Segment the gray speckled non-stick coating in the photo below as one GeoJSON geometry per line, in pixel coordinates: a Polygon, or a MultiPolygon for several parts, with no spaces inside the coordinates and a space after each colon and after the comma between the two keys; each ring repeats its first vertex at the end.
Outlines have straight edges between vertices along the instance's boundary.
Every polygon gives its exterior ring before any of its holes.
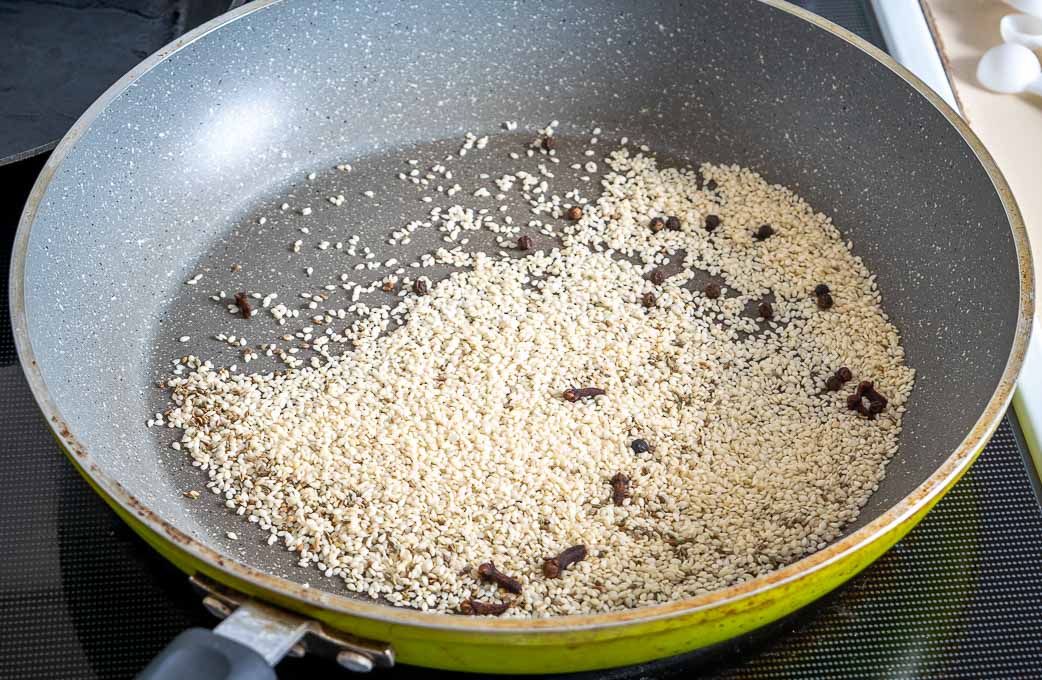
{"type": "Polygon", "coordinates": [[[455,149],[465,132],[500,135],[502,121],[518,120],[525,135],[497,137],[469,168],[503,172],[520,167],[505,155],[551,119],[561,120],[562,155],[579,154],[595,124],[606,141],[625,135],[680,163],[742,163],[793,189],[832,218],[877,276],[887,311],[903,335],[908,361],[918,372],[899,452],[861,519],[862,524],[883,512],[927,478],[963,439],[994,392],[1009,356],[1018,316],[1018,260],[1003,205],[976,156],[945,118],[906,82],[849,43],[784,12],[747,0],[709,0],[688,3],[574,2],[340,3],[298,0],[265,7],[182,48],[135,82],[102,112],[56,170],[35,217],[25,267],[25,303],[30,341],[46,383],[71,429],[100,465],[162,517],[213,548],[267,571],[336,592],[337,582],[296,567],[291,555],[261,546],[259,532],[225,510],[213,495],[189,502],[181,491],[203,487],[203,476],[168,446],[171,432],[145,429],[144,422],[165,400],[154,384],[173,358],[189,352],[231,360],[209,335],[221,331],[247,335],[251,343],[271,341],[272,325],[262,318],[242,322],[207,298],[218,290],[277,290],[287,304],[360,260],[312,247],[321,238],[341,242],[356,233],[383,258],[408,261],[431,244],[387,247],[385,237],[404,220],[427,211],[417,189],[394,178],[409,156],[429,160],[430,142],[449,139],[439,149],[455,149]],[[310,219],[279,211],[281,201],[316,210],[310,219]],[[338,209],[324,200],[334,188],[349,199],[338,209]],[[299,256],[287,250],[297,237],[309,244],[299,256]],[[331,169],[345,160],[358,168],[350,175],[331,169]],[[204,275],[195,288],[182,283],[197,272],[204,275]],[[309,263],[317,269],[310,280],[300,270],[309,263]],[[235,543],[224,536],[232,528],[242,537],[235,543]]]}

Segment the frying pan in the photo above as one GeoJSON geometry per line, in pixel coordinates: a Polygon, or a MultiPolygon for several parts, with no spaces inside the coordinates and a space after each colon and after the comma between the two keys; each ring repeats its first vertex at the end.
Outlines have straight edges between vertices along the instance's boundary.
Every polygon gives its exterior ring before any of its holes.
{"type": "MultiPolygon", "coordinates": [[[[1033,306],[1032,272],[1024,227],[1004,179],[967,125],[913,76],[857,37],[789,5],[776,1],[473,3],[462,1],[391,6],[299,0],[252,3],[201,27],[134,68],[84,114],[53,153],[33,190],[17,235],[11,278],[13,324],[21,360],[36,398],[73,464],[104,499],[155,548],[198,581],[213,612],[229,616],[216,634],[194,630],[147,671],[166,678],[179,663],[260,675],[286,651],[329,654],[355,670],[400,661],[448,669],[519,673],[596,669],[673,655],[743,634],[817,599],[867,566],[915,525],[972,462],[1006,411],[1027,342],[1033,306]],[[209,337],[232,318],[207,296],[218,289],[299,290],[309,285],[288,250],[298,224],[277,208],[283,200],[315,206],[310,230],[341,240],[358,233],[383,258],[407,261],[427,247],[378,245],[417,209],[420,193],[393,177],[406,160],[454,151],[465,132],[493,135],[493,144],[522,145],[555,118],[564,155],[583,148],[592,125],[606,141],[625,135],[679,164],[734,161],[787,185],[830,215],[872,271],[917,375],[898,452],[858,521],[828,547],[771,574],[700,597],[609,614],[502,620],[427,613],[351,596],[312,570],[298,569],[289,553],[263,546],[262,536],[208,495],[193,502],[181,492],[204,485],[203,476],[169,446],[173,433],[143,425],[166,401],[155,383],[186,350],[231,362],[209,337]],[[351,195],[346,209],[322,202],[334,190],[351,195]],[[242,263],[242,279],[231,278],[228,262],[242,263]],[[502,132],[506,120],[521,121],[519,133],[502,132]],[[345,160],[356,167],[352,174],[331,169],[345,160]],[[204,276],[194,288],[182,283],[199,272],[204,276]]],[[[501,151],[474,159],[473,172],[505,172],[517,166],[501,151]]],[[[274,331],[258,317],[235,329],[257,337],[274,331]]],[[[315,281],[346,268],[315,257],[315,281]]]]}

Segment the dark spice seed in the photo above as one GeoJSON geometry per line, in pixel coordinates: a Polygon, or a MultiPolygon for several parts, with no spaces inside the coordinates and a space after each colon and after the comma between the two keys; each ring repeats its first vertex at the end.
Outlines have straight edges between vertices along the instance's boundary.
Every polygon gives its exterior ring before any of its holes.
{"type": "Polygon", "coordinates": [[[652,292],[647,292],[642,295],[641,302],[644,307],[649,308],[655,307],[657,300],[656,296],[652,292]]]}
{"type": "Polygon", "coordinates": [[[676,216],[669,216],[666,220],[666,226],[669,230],[676,231],[681,231],[681,224],[679,218],[676,216]]]}
{"type": "Polygon", "coordinates": [[[715,299],[719,298],[722,292],[720,285],[715,283],[711,283],[706,285],[704,289],[704,293],[708,299],[715,299]]]}
{"type": "Polygon", "coordinates": [[[830,293],[825,293],[825,294],[817,296],[817,307],[822,310],[826,310],[831,308],[834,305],[834,301],[830,293]]]}
{"type": "Polygon", "coordinates": [[[721,221],[720,217],[714,214],[706,215],[705,222],[705,229],[711,232],[715,230],[720,225],[721,221]]]}
{"type": "Polygon", "coordinates": [[[646,440],[638,438],[632,441],[631,447],[634,452],[639,454],[646,453],[650,451],[650,445],[646,440]]]}
{"type": "Polygon", "coordinates": [[[487,581],[495,583],[511,593],[518,594],[522,594],[522,584],[517,579],[504,574],[497,569],[492,561],[480,564],[477,571],[480,577],[487,581]]]}
{"type": "Polygon", "coordinates": [[[421,296],[426,296],[429,292],[429,287],[427,283],[424,279],[417,279],[413,284],[412,288],[414,293],[421,296]]]}
{"type": "Polygon", "coordinates": [[[649,276],[649,280],[656,285],[660,285],[666,281],[668,277],[663,269],[659,268],[652,271],[649,276]]]}
{"type": "Polygon", "coordinates": [[[842,387],[842,381],[836,376],[834,375],[829,377],[826,381],[826,388],[830,391],[839,391],[842,387]]]}
{"type": "Polygon", "coordinates": [[[815,286],[814,291],[814,296],[821,296],[830,293],[830,287],[826,284],[822,283],[815,286]]]}
{"type": "Polygon", "coordinates": [[[501,615],[509,609],[512,603],[508,602],[492,603],[485,603],[469,597],[460,604],[460,613],[467,615],[501,615]]]}
{"type": "Polygon", "coordinates": [[[624,501],[629,495],[629,489],[630,479],[624,474],[620,472],[615,474],[610,481],[612,489],[612,500],[614,505],[619,506],[623,505],[624,501]]]}
{"type": "Polygon", "coordinates": [[[557,145],[556,140],[553,136],[543,136],[541,144],[543,148],[548,151],[555,149],[557,145]]]}
{"type": "Polygon", "coordinates": [[[836,371],[835,376],[841,381],[845,383],[851,381],[853,376],[851,370],[846,367],[841,367],[836,371]]]}
{"type": "Polygon", "coordinates": [[[583,215],[583,211],[581,207],[577,206],[573,206],[566,211],[566,216],[569,220],[576,221],[581,219],[583,215]]]}
{"type": "Polygon", "coordinates": [[[758,240],[762,241],[768,238],[774,234],[773,228],[768,224],[762,224],[753,235],[758,240]]]}
{"type": "Polygon", "coordinates": [[[768,302],[764,301],[764,302],[759,303],[758,308],[759,316],[768,321],[773,319],[774,315],[773,309],[772,305],[768,302]]]}
{"type": "Polygon", "coordinates": [[[554,557],[545,559],[543,566],[543,573],[548,578],[559,578],[560,574],[570,566],[575,563],[584,560],[587,556],[587,549],[585,545],[579,544],[565,549],[558,555],[554,557]]]}
{"type": "Polygon", "coordinates": [[[585,388],[570,388],[564,391],[563,396],[566,401],[575,402],[583,398],[600,396],[606,393],[604,389],[593,387],[587,387],[585,388]]]}
{"type": "Polygon", "coordinates": [[[705,190],[712,192],[717,190],[718,186],[717,182],[713,179],[709,179],[705,184],[705,190]]]}
{"type": "Polygon", "coordinates": [[[533,238],[527,235],[523,235],[517,239],[517,247],[519,250],[526,251],[531,250],[534,246],[533,238]]]}
{"type": "Polygon", "coordinates": [[[655,217],[650,220],[649,227],[655,234],[662,230],[665,226],[665,221],[660,217],[655,217]]]}
{"type": "Polygon", "coordinates": [[[241,314],[244,319],[250,319],[252,314],[252,310],[249,298],[246,292],[239,292],[234,295],[235,302],[239,309],[241,314]]]}

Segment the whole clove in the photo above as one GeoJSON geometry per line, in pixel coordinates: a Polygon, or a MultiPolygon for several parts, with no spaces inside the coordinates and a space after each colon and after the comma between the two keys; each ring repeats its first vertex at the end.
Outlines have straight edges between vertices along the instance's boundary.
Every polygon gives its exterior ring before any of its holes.
{"type": "Polygon", "coordinates": [[[850,410],[853,410],[866,417],[872,419],[886,408],[888,402],[887,398],[875,390],[873,383],[869,381],[862,381],[857,387],[854,393],[847,397],[847,405],[850,410]],[[864,405],[867,399],[868,405],[864,405]]]}
{"type": "Polygon", "coordinates": [[[246,292],[239,292],[234,295],[235,303],[239,309],[241,314],[244,319],[250,319],[252,315],[252,310],[248,295],[246,292]]]}
{"type": "Polygon", "coordinates": [[[473,598],[469,598],[461,603],[459,608],[461,613],[467,615],[490,615],[497,616],[503,614],[512,606],[512,602],[485,603],[473,598]]]}
{"type": "Polygon", "coordinates": [[[489,561],[480,565],[477,570],[480,577],[484,580],[495,583],[509,592],[516,594],[522,594],[522,585],[519,580],[502,573],[495,566],[493,562],[489,561]]]}
{"type": "Polygon", "coordinates": [[[563,396],[566,401],[575,402],[583,398],[600,396],[605,394],[605,389],[594,387],[586,387],[584,388],[569,388],[564,391],[563,396]]]}
{"type": "Polygon", "coordinates": [[[543,565],[543,573],[548,578],[559,578],[561,573],[573,564],[583,560],[587,557],[587,550],[585,545],[579,544],[565,549],[561,553],[554,557],[545,559],[543,565]]]}
{"type": "Polygon", "coordinates": [[[630,479],[624,474],[620,472],[614,475],[610,481],[612,489],[612,500],[614,505],[619,506],[623,505],[624,500],[629,496],[629,491],[630,479]]]}

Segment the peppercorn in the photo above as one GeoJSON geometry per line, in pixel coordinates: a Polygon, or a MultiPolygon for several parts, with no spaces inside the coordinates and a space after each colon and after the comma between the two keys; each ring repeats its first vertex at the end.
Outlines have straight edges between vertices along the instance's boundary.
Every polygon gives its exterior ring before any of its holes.
{"type": "Polygon", "coordinates": [[[853,379],[852,373],[850,369],[846,367],[842,367],[837,370],[835,374],[838,379],[844,383],[848,382],[853,379]]]}
{"type": "Polygon", "coordinates": [[[822,283],[815,286],[814,291],[814,296],[820,296],[825,295],[830,293],[830,287],[826,284],[822,283]]]}
{"type": "Polygon", "coordinates": [[[834,304],[834,301],[830,293],[825,293],[825,294],[817,296],[816,301],[817,307],[822,310],[826,310],[831,308],[834,304]]]}
{"type": "Polygon", "coordinates": [[[660,285],[665,282],[668,277],[666,273],[661,268],[657,268],[650,273],[649,279],[652,283],[656,285],[660,285]]]}
{"type": "Polygon", "coordinates": [[[662,230],[665,226],[665,221],[660,217],[655,217],[650,220],[649,227],[655,234],[662,230]]]}
{"type": "Polygon", "coordinates": [[[842,381],[835,375],[829,377],[826,381],[826,388],[830,391],[839,391],[842,387],[842,381]]]}
{"type": "Polygon", "coordinates": [[[669,230],[676,231],[681,231],[681,222],[677,216],[669,216],[666,220],[666,226],[669,230]]]}
{"type": "Polygon", "coordinates": [[[554,137],[547,135],[542,138],[541,144],[543,149],[550,151],[556,148],[556,141],[554,137]]]}
{"type": "Polygon", "coordinates": [[[717,182],[713,179],[709,179],[705,184],[705,190],[712,192],[717,190],[718,186],[717,182]]]}
{"type": "Polygon", "coordinates": [[[527,235],[523,235],[517,239],[517,247],[519,250],[526,251],[530,250],[534,247],[534,243],[532,237],[527,235]]]}
{"type": "Polygon", "coordinates": [[[652,292],[647,292],[642,295],[641,301],[642,305],[646,308],[651,308],[655,306],[657,302],[657,298],[652,292]]]}
{"type": "Polygon", "coordinates": [[[754,238],[758,240],[762,241],[768,238],[774,234],[773,228],[768,224],[761,224],[757,230],[754,234],[754,238]]]}
{"type": "Polygon", "coordinates": [[[720,217],[714,214],[706,215],[705,222],[705,229],[710,232],[714,231],[721,223],[720,217]]]}
{"type": "Polygon", "coordinates": [[[720,285],[715,283],[711,283],[706,285],[704,289],[704,293],[708,299],[715,299],[719,298],[722,292],[720,285]]]}
{"type": "Polygon", "coordinates": [[[631,446],[632,450],[637,454],[646,453],[650,450],[650,445],[646,440],[638,438],[632,441],[631,446]]]}
{"type": "Polygon", "coordinates": [[[424,279],[418,279],[414,282],[412,287],[415,294],[422,296],[429,294],[429,287],[427,283],[424,279]]]}
{"type": "Polygon", "coordinates": [[[583,215],[583,211],[581,207],[577,206],[571,206],[566,213],[567,218],[572,221],[577,221],[581,219],[583,215]]]}
{"type": "Polygon", "coordinates": [[[764,301],[764,302],[759,303],[758,308],[759,315],[765,320],[772,320],[774,316],[773,307],[769,302],[764,301]]]}

